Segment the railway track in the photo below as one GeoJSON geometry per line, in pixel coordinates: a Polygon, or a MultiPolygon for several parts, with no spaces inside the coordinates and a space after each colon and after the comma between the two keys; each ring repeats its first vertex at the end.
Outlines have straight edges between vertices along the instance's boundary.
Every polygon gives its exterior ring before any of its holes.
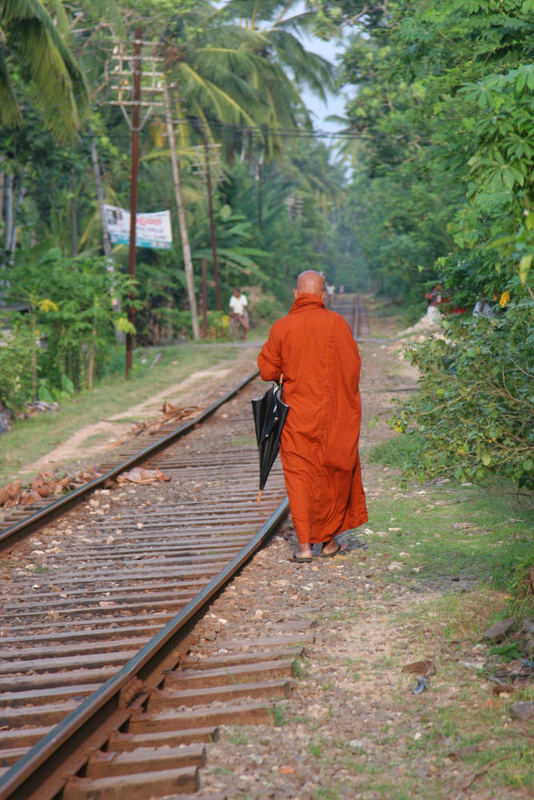
{"type": "Polygon", "coordinates": [[[28,506],[19,505],[3,511],[0,521],[0,551],[48,520],[52,519],[53,515],[60,514],[85,498],[96,489],[104,486],[123,472],[143,462],[181,437],[206,420],[219,408],[227,402],[259,374],[256,370],[194,417],[178,426],[171,420],[159,429],[160,437],[155,441],[148,433],[120,447],[112,459],[99,465],[96,470],[100,475],[76,489],[60,497],[44,497],[28,506]]]}
{"type": "MultiPolygon", "coordinates": [[[[63,498],[12,512],[0,527],[0,546],[7,555],[0,621],[0,688],[3,704],[0,713],[0,800],[129,800],[188,795],[198,792],[207,744],[217,737],[218,725],[274,724],[278,701],[289,694],[295,664],[313,638],[310,608],[294,608],[282,616],[259,608],[266,635],[250,624],[245,610],[225,588],[288,513],[281,467],[274,468],[262,506],[256,506],[257,456],[249,399],[264,390],[255,373],[189,423],[163,430],[159,441],[137,440],[100,468],[101,476],[63,498]],[[106,488],[120,472],[140,464],[161,470],[171,481],[157,486],[106,488]],[[214,614],[221,591],[225,593],[222,610],[214,614]]],[[[337,298],[333,308],[347,318],[357,339],[365,331],[366,313],[355,297],[337,298]]]]}
{"type": "MultiPolygon", "coordinates": [[[[308,610],[295,611],[292,618],[270,622],[267,637],[249,636],[246,614],[237,608],[224,623],[213,624],[205,610],[286,515],[287,505],[280,466],[274,468],[263,503],[256,506],[257,460],[249,402],[264,386],[252,379],[187,429],[156,444],[153,456],[144,451],[145,467],[159,467],[171,480],[156,486],[110,489],[101,487],[119,467],[115,464],[97,485],[84,487],[69,505],[49,508],[54,520],[47,524],[44,508],[10,524],[12,540],[5,535],[2,591],[0,677],[3,705],[0,715],[0,798],[7,798],[148,798],[196,792],[207,741],[216,737],[218,724],[273,723],[276,700],[289,692],[294,661],[311,638],[308,610]]],[[[134,453],[127,464],[141,461],[134,453]]]]}
{"type": "Polygon", "coordinates": [[[370,336],[369,321],[365,304],[359,295],[349,294],[336,294],[330,306],[332,310],[342,315],[346,320],[350,326],[355,340],[360,341],[370,336]]]}

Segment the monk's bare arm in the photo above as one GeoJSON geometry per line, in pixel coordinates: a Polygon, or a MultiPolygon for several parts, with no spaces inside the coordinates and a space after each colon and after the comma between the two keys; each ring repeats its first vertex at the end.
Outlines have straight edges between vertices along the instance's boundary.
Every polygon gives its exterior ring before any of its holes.
{"type": "Polygon", "coordinates": [[[257,360],[258,365],[262,379],[266,381],[273,380],[279,380],[282,373],[282,368],[280,346],[280,340],[276,324],[271,330],[268,340],[263,346],[257,360]]]}

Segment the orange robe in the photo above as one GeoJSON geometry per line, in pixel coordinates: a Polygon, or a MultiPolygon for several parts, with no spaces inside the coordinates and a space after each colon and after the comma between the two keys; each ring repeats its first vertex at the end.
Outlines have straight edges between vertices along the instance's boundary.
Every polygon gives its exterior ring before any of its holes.
{"type": "Polygon", "coordinates": [[[347,322],[339,315],[326,309],[320,298],[313,294],[303,293],[293,304],[288,315],[275,323],[258,357],[258,364],[263,381],[278,380],[283,374],[283,399],[290,407],[282,433],[280,450],[292,518],[300,543],[326,542],[342,531],[356,527],[368,521],[358,453],[361,412],[359,389],[360,359],[357,346],[347,322]]]}

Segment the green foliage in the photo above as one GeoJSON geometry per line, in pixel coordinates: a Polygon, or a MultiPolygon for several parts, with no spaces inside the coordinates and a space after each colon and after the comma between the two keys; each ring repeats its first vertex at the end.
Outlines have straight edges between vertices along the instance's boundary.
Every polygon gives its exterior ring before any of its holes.
{"type": "Polygon", "coordinates": [[[347,105],[346,127],[360,137],[346,152],[353,161],[353,178],[348,190],[348,204],[354,223],[360,265],[375,290],[414,304],[432,281],[441,283],[452,304],[470,309],[481,296],[509,308],[493,321],[483,320],[447,325],[446,339],[429,342],[416,349],[412,356],[421,373],[421,392],[407,403],[394,420],[397,430],[412,430],[424,438],[422,448],[405,454],[408,473],[423,477],[452,474],[461,479],[480,480],[495,472],[512,477],[523,487],[533,487],[532,393],[528,386],[534,374],[532,359],[532,266],[534,259],[534,150],[531,139],[531,122],[534,111],[534,20],[530,3],[523,0],[449,0],[392,0],[387,4],[320,1],[318,21],[324,34],[346,21],[358,21],[358,27],[343,55],[344,79],[359,88],[347,105]]]}
{"type": "Polygon", "coordinates": [[[223,339],[227,338],[229,333],[229,317],[227,313],[223,311],[208,310],[207,315],[207,338],[212,340],[223,339]]]}
{"type": "Polygon", "coordinates": [[[508,595],[511,599],[511,608],[514,616],[519,617],[527,615],[532,615],[534,608],[534,600],[530,578],[532,565],[532,548],[530,547],[519,561],[514,563],[510,578],[506,587],[508,595]]]}
{"type": "Polygon", "coordinates": [[[279,727],[284,725],[288,723],[285,706],[279,703],[275,703],[273,710],[274,724],[275,726],[279,727]]]}
{"type": "Polygon", "coordinates": [[[349,194],[357,237],[361,247],[361,261],[377,290],[410,300],[423,295],[422,282],[439,278],[456,300],[459,294],[473,306],[483,288],[489,293],[504,291],[512,273],[520,286],[526,286],[532,261],[532,241],[525,224],[532,205],[532,148],[529,138],[534,79],[533,18],[523,0],[466,3],[456,0],[444,4],[433,0],[392,0],[385,11],[383,4],[333,3],[326,1],[319,3],[326,20],[357,18],[363,32],[354,35],[344,55],[344,79],[360,88],[347,107],[346,125],[361,138],[349,152],[354,162],[354,178],[349,194]],[[495,239],[507,253],[487,249],[495,239]]]}
{"type": "Polygon", "coordinates": [[[39,381],[38,390],[38,399],[46,402],[50,402],[54,401],[59,402],[73,396],[75,392],[75,388],[74,383],[70,380],[66,374],[62,373],[59,386],[54,385],[48,380],[42,377],[39,381]]]}
{"type": "Polygon", "coordinates": [[[32,399],[31,355],[32,345],[32,334],[30,328],[21,321],[14,322],[12,330],[6,332],[4,338],[0,340],[0,400],[6,406],[14,411],[19,410],[24,404],[32,399]]]}
{"type": "Polygon", "coordinates": [[[413,348],[410,359],[421,370],[420,391],[399,410],[393,420],[396,430],[416,430],[423,438],[422,450],[407,464],[406,473],[420,477],[452,475],[459,480],[481,480],[492,474],[506,475],[516,481],[520,487],[534,488],[534,395],[532,388],[534,373],[534,305],[530,300],[508,308],[498,319],[471,318],[449,323],[445,330],[447,338],[435,338],[413,348]]]}
{"type": "Polygon", "coordinates": [[[10,272],[12,283],[10,290],[12,300],[29,302],[30,310],[27,320],[19,323],[20,328],[25,326],[31,367],[32,393],[34,397],[60,399],[62,395],[72,393],[73,388],[91,388],[101,368],[114,337],[113,321],[119,315],[113,311],[113,297],[125,296],[131,289],[131,283],[122,276],[113,276],[108,270],[104,259],[81,257],[74,259],[64,258],[57,247],[43,251],[40,247],[22,256],[10,272]]]}
{"type": "Polygon", "coordinates": [[[267,295],[254,304],[253,314],[256,321],[264,321],[272,324],[277,318],[287,313],[287,309],[273,297],[267,295]]]}
{"type": "Polygon", "coordinates": [[[521,658],[524,654],[520,649],[517,640],[494,646],[489,649],[489,655],[496,655],[501,656],[502,660],[506,662],[521,658]]]}
{"type": "Polygon", "coordinates": [[[397,469],[406,468],[409,464],[418,464],[424,443],[424,436],[415,431],[410,432],[398,432],[397,435],[376,445],[368,452],[367,457],[371,462],[383,464],[389,467],[397,469]]]}

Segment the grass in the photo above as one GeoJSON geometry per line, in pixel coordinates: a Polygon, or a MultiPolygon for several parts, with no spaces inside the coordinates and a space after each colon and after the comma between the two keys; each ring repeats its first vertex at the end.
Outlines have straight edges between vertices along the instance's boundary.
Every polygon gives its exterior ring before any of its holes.
{"type": "Polygon", "coordinates": [[[356,681],[360,680],[360,675],[361,663],[360,659],[356,658],[346,658],[343,662],[347,669],[347,671],[350,676],[352,680],[356,681]]]}
{"type": "Polygon", "coordinates": [[[287,721],[286,710],[284,706],[278,703],[276,703],[273,708],[273,717],[275,726],[280,727],[286,725],[288,720],[287,721]]]}
{"type": "MultiPolygon", "coordinates": [[[[0,437],[0,485],[15,478],[26,478],[34,474],[31,464],[63,442],[83,425],[95,423],[148,399],[172,384],[181,381],[194,372],[210,368],[224,360],[235,358],[239,350],[231,344],[205,345],[185,344],[153,349],[146,359],[146,364],[142,364],[140,358],[146,356],[147,350],[136,351],[134,358],[134,369],[127,383],[121,375],[108,376],[93,392],[83,392],[64,402],[59,412],[39,415],[29,419],[15,422],[13,429],[0,437]],[[155,352],[161,352],[161,359],[154,367],[150,368],[155,352]]],[[[97,435],[93,440],[98,442],[101,436],[97,435]]]]}
{"type": "Polygon", "coordinates": [[[245,733],[241,727],[237,727],[233,729],[231,735],[233,745],[248,745],[250,740],[246,733],[245,733]]]}
{"type": "Polygon", "coordinates": [[[308,666],[305,658],[298,656],[293,659],[292,664],[292,673],[295,678],[300,679],[306,676],[308,671],[308,666]]]}
{"type": "Polygon", "coordinates": [[[408,494],[392,489],[393,496],[373,500],[369,526],[373,532],[369,537],[370,553],[381,552],[383,559],[402,564],[401,571],[389,573],[391,580],[405,580],[408,575],[412,581],[443,585],[447,583],[454,589],[454,582],[469,581],[488,583],[501,590],[506,590],[514,579],[516,567],[531,560],[534,549],[534,510],[523,505],[509,487],[494,485],[490,489],[449,484],[441,487],[429,486],[422,490],[415,488],[408,494]]]}
{"type": "Polygon", "coordinates": [[[316,759],[321,758],[323,752],[323,748],[325,743],[324,739],[320,738],[313,742],[308,745],[308,749],[311,756],[316,759]]]}
{"type": "Polygon", "coordinates": [[[423,438],[421,434],[415,433],[405,433],[401,434],[396,434],[386,440],[375,445],[366,452],[366,459],[372,463],[379,463],[392,468],[402,468],[405,463],[416,460],[418,454],[421,449],[423,442],[423,438]]]}

